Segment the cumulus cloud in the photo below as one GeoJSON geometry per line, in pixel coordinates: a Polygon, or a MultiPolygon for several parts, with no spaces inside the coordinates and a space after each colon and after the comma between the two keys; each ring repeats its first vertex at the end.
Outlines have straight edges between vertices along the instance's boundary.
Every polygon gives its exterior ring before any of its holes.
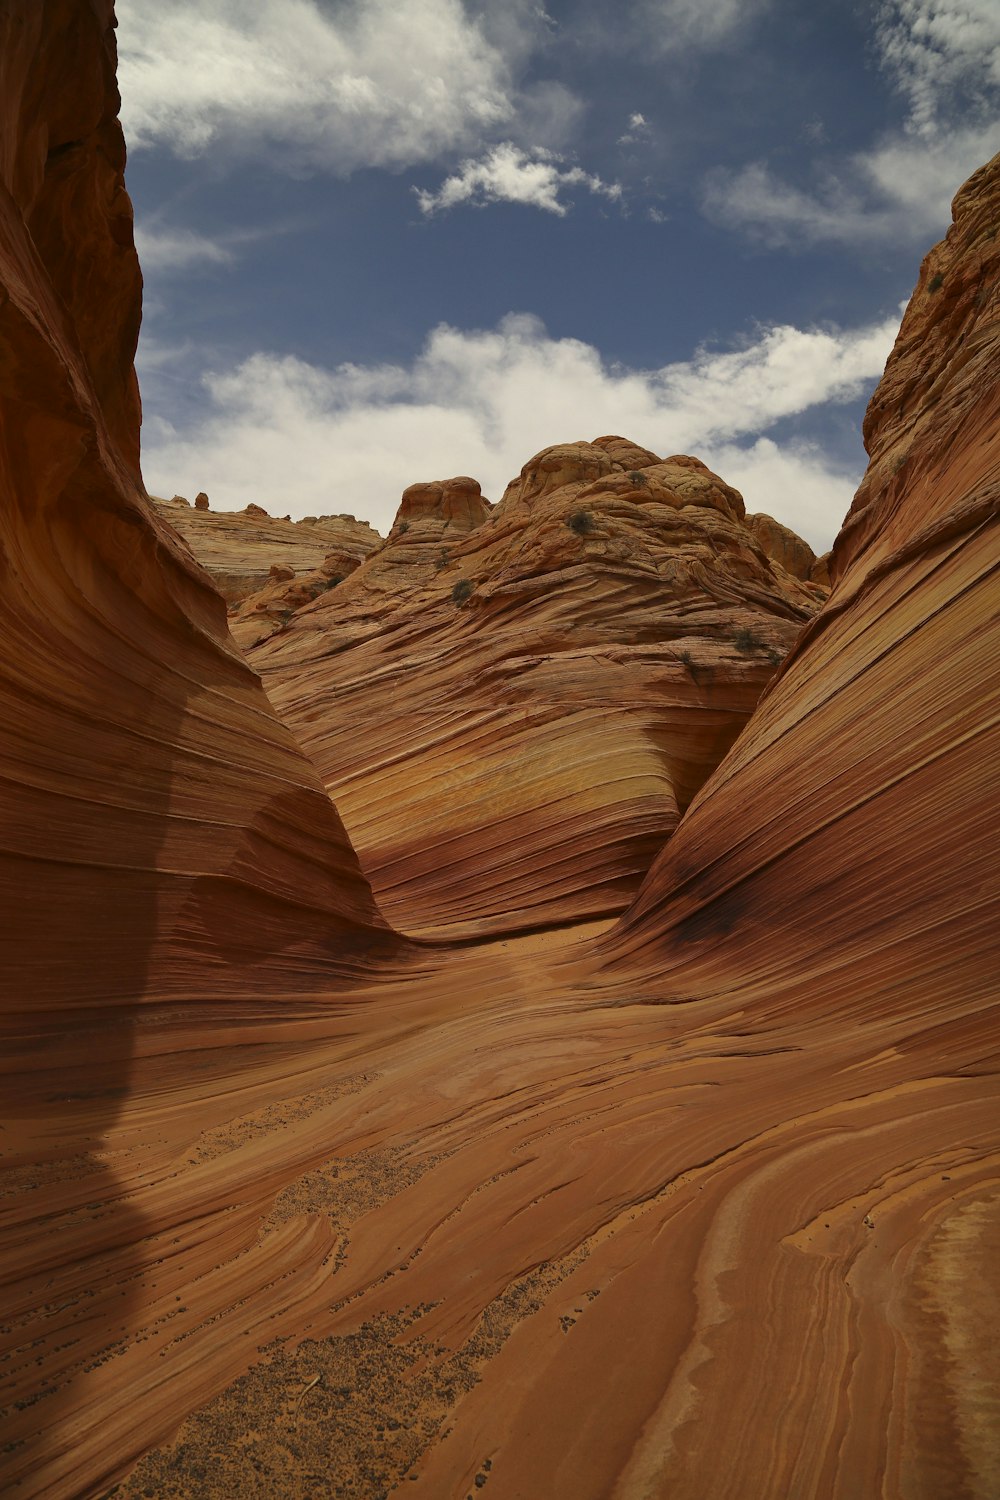
{"type": "Polygon", "coordinates": [[[184,157],[212,151],[269,154],[294,170],[321,169],[343,174],[365,166],[399,168],[468,147],[516,113],[512,66],[521,62],[546,18],[539,7],[513,3],[503,28],[487,31],[457,0],[347,0],[333,7],[318,0],[256,0],[252,6],[223,0],[118,0],[120,75],[123,123],[132,149],[159,144],[184,157]]]}
{"type": "Polygon", "coordinates": [[[788,525],[813,546],[819,556],[830,548],[854,495],[861,474],[847,470],[813,441],[793,440],[779,444],[769,437],[760,437],[748,446],[730,443],[712,446],[710,465],[745,496],[748,511],[763,511],[788,525]]]}
{"type": "MultiPolygon", "coordinates": [[[[595,348],[579,340],[550,338],[537,318],[511,314],[494,330],[464,331],[443,325],[435,329],[412,365],[344,365],[330,371],[289,356],[258,354],[233,368],[204,376],[205,406],[196,425],[183,431],[155,419],[145,429],[144,469],[148,486],[157,493],[209,491],[214,506],[236,509],[256,500],[278,515],[352,511],[387,530],[404,486],[416,480],[471,472],[494,499],[532,453],[549,444],[617,430],[663,454],[692,450],[744,489],[749,509],[768,511],[799,530],[820,550],[830,546],[860,476],[846,473],[818,449],[795,443],[780,448],[764,436],[775,423],[824,404],[855,400],[880,374],[897,327],[895,317],[852,331],[770,327],[739,349],[696,351],[690,359],[647,372],[606,365],[595,348]]],[[[148,404],[158,373],[139,364],[148,404]]]]}
{"type": "Polygon", "coordinates": [[[578,167],[561,166],[559,157],[548,151],[525,152],[509,141],[493,147],[479,160],[469,159],[463,162],[455,173],[446,178],[437,192],[414,188],[422,213],[430,215],[467,202],[479,207],[490,203],[507,202],[529,205],[564,217],[568,207],[559,195],[565,189],[580,188],[612,200],[620,199],[622,190],[619,184],[610,184],[578,167]]]}
{"type": "Polygon", "coordinates": [[[617,145],[632,145],[648,140],[650,136],[650,130],[648,122],[642,112],[633,112],[629,117],[627,130],[618,138],[617,145]]]}

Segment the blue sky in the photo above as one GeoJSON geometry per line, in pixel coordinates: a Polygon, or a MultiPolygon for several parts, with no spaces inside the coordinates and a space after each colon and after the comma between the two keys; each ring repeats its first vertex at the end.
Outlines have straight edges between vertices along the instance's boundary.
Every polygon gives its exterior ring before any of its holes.
{"type": "Polygon", "coordinates": [[[946,230],[953,191],[1000,146],[1000,7],[995,0],[910,0],[818,4],[803,0],[550,0],[117,0],[122,113],[147,299],[140,352],[146,484],[157,494],[208,492],[216,509],[259,503],[278,516],[351,511],[386,532],[405,484],[471,473],[493,500],[532,453],[549,444],[618,431],[663,454],[694,452],[743,490],[749,509],[772,512],[823,550],[831,543],[865,465],[859,427],[926,249],[946,230]]]}

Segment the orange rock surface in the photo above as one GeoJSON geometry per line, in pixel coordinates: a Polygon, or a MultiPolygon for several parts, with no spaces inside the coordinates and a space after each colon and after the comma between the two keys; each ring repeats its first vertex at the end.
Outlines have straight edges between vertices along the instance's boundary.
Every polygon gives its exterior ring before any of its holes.
{"type": "Polygon", "coordinates": [[[272,517],[262,508],[251,504],[242,512],[219,512],[197,502],[193,508],[182,496],[167,500],[152,497],[160,514],[184,539],[193,555],[210,575],[215,586],[231,606],[264,588],[274,567],[291,569],[291,577],[311,576],[327,565],[327,577],[334,573],[344,576],[355,568],[382,542],[380,536],[368,523],[347,515],[324,516],[298,521],[272,517]]]}
{"type": "MultiPolygon", "coordinates": [[[[997,503],[1000,498],[1000,157],[965,185],[948,239],[929,256],[868,421],[872,465],[833,556],[834,588],[726,758],[697,793],[629,910],[614,926],[392,952],[320,783],[225,637],[221,603],[137,490],[128,315],[138,289],[120,177],[108,5],[99,0],[0,0],[3,187],[0,191],[2,497],[4,756],[2,1151],[0,1191],[0,1488],[6,1498],[273,1496],[486,1495],[492,1500],[991,1499],[999,1490],[1000,1169],[997,1002],[997,503]],[[63,284],[114,266],[118,374],[106,307],[92,347],[59,283],[59,242],[81,257],[63,284]],[[73,148],[54,158],[49,224],[78,205],[43,257],[28,226],[46,192],[49,131],[73,148]]],[[[509,526],[513,558],[540,555],[528,533],[577,461],[591,486],[620,483],[600,443],[544,456],[498,517],[464,533],[446,566],[488,592],[480,542],[509,526]]],[[[612,500],[587,497],[612,540],[612,500]]],[[[715,484],[690,465],[667,486],[715,484]]]]}
{"type": "Polygon", "coordinates": [[[771,561],[743,523],[743,499],[694,458],[661,459],[619,437],[550,447],[530,461],[494,511],[467,477],[409,487],[386,545],[334,589],[272,586],[240,608],[233,629],[277,708],[321,771],[387,917],[407,933],[469,936],[610,915],[622,909],[692,797],[740,732],[772,672],[824,596],[771,561]]]}

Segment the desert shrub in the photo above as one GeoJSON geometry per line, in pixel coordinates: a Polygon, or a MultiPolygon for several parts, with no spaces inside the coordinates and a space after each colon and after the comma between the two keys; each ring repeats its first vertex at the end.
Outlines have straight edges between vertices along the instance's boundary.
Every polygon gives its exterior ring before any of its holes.
{"type": "Polygon", "coordinates": [[[410,529],[408,520],[403,520],[398,525],[396,529],[398,535],[405,534],[410,529]]]}
{"type": "Polygon", "coordinates": [[[474,591],[474,584],[471,579],[464,578],[457,581],[452,588],[451,595],[453,602],[457,605],[463,604],[471,595],[474,591]]]}
{"type": "Polygon", "coordinates": [[[642,471],[637,470],[635,471],[629,471],[628,475],[629,479],[633,486],[638,487],[648,487],[650,482],[648,476],[642,471]]]}
{"type": "Polygon", "coordinates": [[[738,651],[742,654],[752,654],[757,651],[766,649],[766,643],[750,626],[742,626],[733,634],[733,643],[738,651]]]}
{"type": "Polygon", "coordinates": [[[570,512],[566,521],[567,526],[578,535],[583,536],[592,532],[594,528],[593,518],[589,510],[579,508],[570,512]]]}
{"type": "Polygon", "coordinates": [[[936,273],[931,279],[928,285],[928,291],[933,293],[939,290],[943,284],[944,279],[942,273],[936,273]]]}

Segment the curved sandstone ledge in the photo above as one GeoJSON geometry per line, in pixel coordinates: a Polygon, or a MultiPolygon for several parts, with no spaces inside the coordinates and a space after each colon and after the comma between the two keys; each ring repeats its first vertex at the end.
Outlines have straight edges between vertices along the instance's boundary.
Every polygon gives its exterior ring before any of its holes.
{"type": "Polygon", "coordinates": [[[60,1499],[110,1488],[151,1444],[123,1496],[239,1496],[252,1483],[283,1500],[338,1483],[349,1493],[467,1494],[480,1474],[500,1497],[705,1496],[806,1496],[990,1494],[995,1478],[995,1328],[991,1323],[1000,1230],[996,1076],[985,1064],[994,1036],[980,997],[948,998],[946,1023],[871,989],[846,1020],[808,962],[805,988],[776,955],[769,977],[707,994],[719,972],[696,962],[684,972],[696,996],[594,966],[593,951],[550,935],[442,957],[433,975],[402,986],[384,982],[342,1004],[266,1027],[191,1018],[180,1054],[148,1032],[119,1121],[104,1137],[103,1160],[73,1158],[94,1101],[67,1106],[43,1164],[31,1163],[8,1217],[3,1391],[18,1403],[5,1422],[4,1493],[60,1499]]]}
{"type": "Polygon", "coordinates": [[[739,734],[771,674],[824,597],[823,589],[784,570],[745,523],[742,498],[695,458],[662,459],[620,437],[550,447],[530,461],[495,509],[467,477],[409,487],[386,544],[339,585],[299,604],[279,583],[240,606],[233,631],[282,716],[319,768],[388,920],[411,935],[457,938],[551,926],[620,912],[695,793],[739,734]]]}

